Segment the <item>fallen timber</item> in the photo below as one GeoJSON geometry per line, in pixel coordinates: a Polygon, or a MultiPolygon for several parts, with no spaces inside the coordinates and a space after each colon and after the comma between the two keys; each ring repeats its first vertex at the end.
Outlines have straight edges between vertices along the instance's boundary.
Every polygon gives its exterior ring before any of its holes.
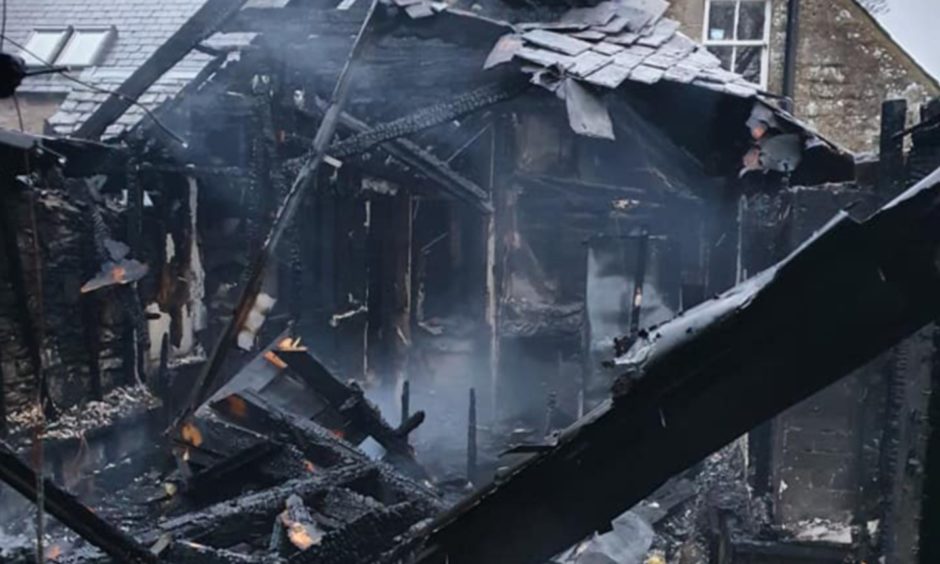
{"type": "Polygon", "coordinates": [[[442,502],[414,480],[400,474],[386,464],[373,462],[360,450],[323,429],[314,422],[281,409],[248,390],[243,390],[211,405],[213,409],[245,426],[286,442],[293,442],[316,465],[321,459],[333,464],[357,464],[363,467],[374,467],[387,487],[384,495],[394,501],[415,500],[430,515],[442,510],[442,502]],[[231,408],[234,404],[239,406],[238,415],[231,408]],[[234,403],[228,398],[238,398],[234,403]],[[407,491],[407,497],[400,494],[407,491]]]}
{"type": "Polygon", "coordinates": [[[777,413],[820,390],[934,320],[940,312],[940,169],[862,222],[843,211],[807,243],[777,265],[663,325],[640,332],[613,363],[620,373],[612,398],[557,436],[553,447],[529,459],[434,521],[419,537],[403,545],[394,557],[424,564],[499,563],[525,564],[542,562],[595,531],[607,529],[612,519],[645,497],[670,477],[777,413]]]}
{"type": "Polygon", "coordinates": [[[308,351],[274,351],[275,355],[280,358],[324,399],[355,426],[374,439],[386,449],[390,461],[413,477],[424,479],[428,476],[415,458],[414,451],[408,442],[408,434],[424,420],[425,414],[419,411],[403,423],[399,429],[392,428],[385,420],[377,408],[366,399],[361,388],[343,383],[332,374],[308,351]]]}
{"type": "MultiPolygon", "coordinates": [[[[69,493],[58,487],[51,479],[44,479],[43,504],[44,509],[87,541],[118,561],[136,564],[153,563],[157,562],[157,557],[122,531],[100,517],[69,493]]],[[[32,502],[37,504],[37,477],[34,471],[25,463],[4,443],[0,442],[0,479],[32,502]]]]}

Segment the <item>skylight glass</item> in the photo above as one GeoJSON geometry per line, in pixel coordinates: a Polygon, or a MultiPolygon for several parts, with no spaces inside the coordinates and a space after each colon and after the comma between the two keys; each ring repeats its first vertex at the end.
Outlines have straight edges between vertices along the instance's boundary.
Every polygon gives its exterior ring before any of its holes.
{"type": "Polygon", "coordinates": [[[45,66],[53,64],[64,43],[69,31],[68,29],[59,29],[57,30],[34,30],[30,36],[20,54],[23,58],[28,66],[45,66]]]}
{"type": "Polygon", "coordinates": [[[83,66],[90,66],[100,63],[108,43],[114,31],[109,29],[85,30],[75,29],[56,61],[58,65],[78,67],[83,66]]]}

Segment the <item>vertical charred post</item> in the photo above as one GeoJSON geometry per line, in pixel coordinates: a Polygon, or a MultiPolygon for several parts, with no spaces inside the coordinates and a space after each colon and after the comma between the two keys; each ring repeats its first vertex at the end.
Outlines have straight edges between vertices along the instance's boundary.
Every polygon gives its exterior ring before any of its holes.
{"type": "Polygon", "coordinates": [[[476,397],[475,388],[470,388],[469,393],[468,418],[467,435],[467,480],[473,483],[476,472],[477,464],[477,424],[476,397]]]}
{"type": "Polygon", "coordinates": [[[15,214],[19,207],[10,186],[6,186],[0,192],[0,236],[2,236],[3,247],[0,251],[5,254],[5,260],[14,297],[15,316],[19,327],[18,333],[21,337],[26,349],[33,374],[40,374],[41,359],[40,345],[35,323],[29,307],[30,298],[26,288],[26,281],[24,267],[19,247],[18,231],[15,214]]]}
{"type": "Polygon", "coordinates": [[[907,110],[907,102],[903,99],[896,99],[883,102],[882,107],[877,190],[883,197],[888,197],[899,192],[904,185],[904,167],[903,138],[900,134],[905,129],[907,110]]]}
{"type": "MultiPolygon", "coordinates": [[[[149,336],[146,329],[146,322],[135,283],[118,289],[122,296],[125,319],[125,370],[125,383],[132,386],[143,378],[145,352],[149,346],[149,336]]],[[[128,211],[126,229],[127,243],[132,257],[142,257],[143,243],[144,186],[141,179],[139,162],[134,159],[128,159],[125,171],[125,187],[127,191],[128,211]]]]}
{"type": "Polygon", "coordinates": [[[645,281],[647,265],[649,241],[649,231],[643,226],[637,238],[637,257],[635,269],[634,284],[634,290],[630,314],[630,334],[633,338],[638,334],[640,326],[641,309],[643,298],[643,288],[645,281]]]}
{"type": "Polygon", "coordinates": [[[927,411],[928,439],[924,472],[925,479],[920,522],[919,549],[919,563],[926,564],[940,561],[940,537],[936,533],[940,528],[940,322],[933,329],[932,338],[934,351],[931,375],[931,392],[927,411]]]}
{"type": "Polygon", "coordinates": [[[405,380],[402,385],[401,400],[401,423],[403,426],[409,418],[410,414],[410,380],[405,380]]]}
{"type": "Polygon", "coordinates": [[[491,356],[491,379],[489,392],[490,418],[493,422],[499,419],[501,410],[498,399],[500,386],[501,357],[500,353],[502,342],[499,333],[502,297],[506,294],[506,281],[509,275],[508,260],[511,245],[514,238],[513,211],[514,204],[511,192],[510,180],[515,168],[516,150],[516,125],[515,113],[500,114],[493,123],[494,138],[491,148],[492,161],[491,168],[491,196],[494,210],[492,216],[493,263],[492,270],[493,280],[490,284],[493,332],[491,356]]]}
{"type": "Polygon", "coordinates": [[[5,384],[7,377],[4,367],[5,367],[2,348],[0,348],[0,438],[6,437],[7,433],[6,397],[6,388],[5,384]]]}

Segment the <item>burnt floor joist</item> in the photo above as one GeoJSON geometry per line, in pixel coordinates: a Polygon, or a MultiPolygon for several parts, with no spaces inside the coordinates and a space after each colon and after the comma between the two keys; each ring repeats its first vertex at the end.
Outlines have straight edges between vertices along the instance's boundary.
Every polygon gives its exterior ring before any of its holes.
{"type": "Polygon", "coordinates": [[[620,374],[613,397],[559,436],[554,447],[523,463],[437,520],[417,546],[408,547],[421,564],[486,562],[522,564],[542,562],[596,530],[604,530],[613,518],[645,497],[668,478],[772,416],[821,389],[935,319],[940,311],[938,252],[940,248],[940,169],[862,223],[842,212],[812,240],[772,268],[663,325],[640,333],[632,347],[616,361],[620,374]]]}

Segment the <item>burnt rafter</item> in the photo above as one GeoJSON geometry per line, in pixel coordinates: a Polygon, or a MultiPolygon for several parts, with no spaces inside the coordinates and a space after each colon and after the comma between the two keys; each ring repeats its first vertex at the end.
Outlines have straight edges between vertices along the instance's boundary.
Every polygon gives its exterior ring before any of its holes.
{"type": "MultiPolygon", "coordinates": [[[[493,209],[488,192],[474,182],[457,172],[441,159],[409,140],[400,138],[381,143],[380,146],[388,153],[414,170],[424,175],[448,194],[472,205],[481,212],[492,213],[493,209]]],[[[356,133],[364,133],[372,129],[365,123],[343,111],[339,117],[339,124],[356,133]]]]}
{"type": "Polygon", "coordinates": [[[523,463],[437,520],[421,543],[410,547],[419,563],[540,563],[596,530],[606,528],[612,519],[652,492],[660,483],[768,418],[821,389],[935,319],[940,309],[938,255],[940,248],[940,169],[862,223],[842,212],[804,246],[770,269],[663,325],[642,331],[615,364],[622,374],[614,388],[615,396],[559,435],[553,447],[523,463]],[[730,403],[734,409],[714,409],[730,403]]]}
{"type": "Polygon", "coordinates": [[[458,118],[494,104],[512,99],[525,91],[530,85],[529,81],[515,77],[509,77],[465,93],[444,102],[426,108],[394,120],[376,126],[366,131],[355,134],[333,144],[330,149],[331,156],[339,158],[361,153],[379,144],[406,136],[458,118]]]}

